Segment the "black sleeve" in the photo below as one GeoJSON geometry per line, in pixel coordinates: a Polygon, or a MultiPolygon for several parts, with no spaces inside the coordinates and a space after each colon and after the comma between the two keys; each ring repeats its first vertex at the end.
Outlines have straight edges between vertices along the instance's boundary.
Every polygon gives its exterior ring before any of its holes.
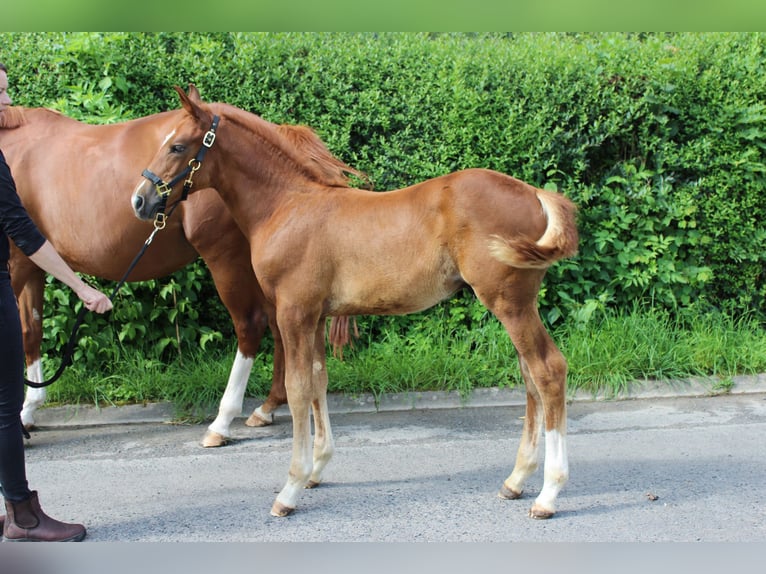
{"type": "Polygon", "coordinates": [[[27,256],[34,254],[45,243],[45,238],[31,219],[23,206],[17,193],[15,184],[9,166],[0,150],[0,231],[4,232],[17,246],[27,256]]]}

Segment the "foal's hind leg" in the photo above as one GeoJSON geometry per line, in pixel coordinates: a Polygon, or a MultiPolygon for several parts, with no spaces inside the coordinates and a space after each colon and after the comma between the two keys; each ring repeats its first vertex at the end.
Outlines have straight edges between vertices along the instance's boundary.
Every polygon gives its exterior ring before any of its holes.
{"type": "Polygon", "coordinates": [[[514,468],[512,473],[504,482],[498,494],[501,498],[510,499],[516,499],[521,497],[526,481],[536,470],[538,466],[538,456],[543,417],[540,398],[539,394],[530,377],[527,366],[523,359],[519,357],[520,368],[526,385],[526,410],[522,434],[514,468]]]}
{"type": "Polygon", "coordinates": [[[321,482],[322,471],[330,460],[334,452],[334,441],[329,416],[327,401],[328,374],[326,368],[326,354],[323,321],[320,321],[320,326],[315,336],[315,348],[312,369],[312,383],[314,390],[314,399],[312,403],[314,422],[314,436],[313,463],[312,473],[305,488],[313,488],[321,482]]]}
{"type": "Polygon", "coordinates": [[[541,275],[536,278],[533,272],[517,271],[510,277],[501,291],[476,289],[477,294],[501,321],[509,334],[518,353],[527,389],[527,416],[514,470],[504,483],[500,493],[502,497],[517,498],[521,494],[523,483],[536,468],[540,424],[545,426],[545,443],[544,485],[528,514],[535,518],[550,518],[555,512],[555,499],[568,479],[568,462],[566,444],[566,361],[544,328],[537,312],[536,297],[541,275]]]}
{"type": "MultiPolygon", "coordinates": [[[[534,412],[534,417],[542,409],[545,435],[544,485],[528,514],[534,518],[550,518],[555,512],[555,500],[568,479],[568,461],[566,445],[566,361],[545,330],[535,309],[521,320],[517,319],[503,321],[519,353],[527,385],[533,387],[536,392],[528,392],[528,399],[532,398],[535,404],[526,413],[534,412]]],[[[516,467],[505,483],[512,489],[521,487],[521,479],[529,475],[529,462],[527,450],[536,450],[539,423],[533,419],[529,424],[519,449],[516,467]]]]}

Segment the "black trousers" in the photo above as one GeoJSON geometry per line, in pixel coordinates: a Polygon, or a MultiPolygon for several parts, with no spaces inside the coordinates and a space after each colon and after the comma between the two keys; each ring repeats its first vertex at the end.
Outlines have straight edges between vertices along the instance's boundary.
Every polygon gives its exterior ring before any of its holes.
{"type": "Polygon", "coordinates": [[[19,502],[28,498],[30,494],[26,477],[22,426],[20,414],[23,406],[24,394],[24,358],[22,334],[19,313],[16,300],[12,290],[8,273],[5,269],[0,268],[0,488],[5,499],[14,502],[19,502]]]}

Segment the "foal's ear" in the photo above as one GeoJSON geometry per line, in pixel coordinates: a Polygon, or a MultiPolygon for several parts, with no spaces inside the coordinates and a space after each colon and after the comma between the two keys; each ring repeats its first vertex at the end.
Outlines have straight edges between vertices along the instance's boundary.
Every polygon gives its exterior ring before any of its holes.
{"type": "Polygon", "coordinates": [[[188,87],[188,92],[187,94],[190,100],[194,101],[197,103],[201,103],[201,97],[199,92],[195,85],[189,82],[188,87]]]}
{"type": "Polygon", "coordinates": [[[201,102],[199,94],[194,86],[190,84],[190,93],[188,96],[181,87],[177,86],[174,87],[180,98],[181,102],[183,108],[194,117],[198,119],[202,119],[202,113],[199,105],[201,102]],[[193,95],[196,94],[196,99],[193,95]]]}

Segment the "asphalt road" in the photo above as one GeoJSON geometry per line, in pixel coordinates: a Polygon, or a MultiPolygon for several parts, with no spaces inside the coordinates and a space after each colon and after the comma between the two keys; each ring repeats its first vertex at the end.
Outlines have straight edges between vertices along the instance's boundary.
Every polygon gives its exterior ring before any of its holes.
{"type": "Polygon", "coordinates": [[[531,478],[521,501],[499,500],[496,492],[512,467],[521,429],[522,407],[514,406],[336,414],[332,418],[337,450],[320,487],[305,492],[295,513],[287,518],[272,518],[268,512],[287,475],[291,447],[291,423],[285,415],[274,426],[256,430],[234,421],[235,442],[219,450],[198,447],[205,426],[150,423],[51,428],[34,431],[26,449],[30,487],[39,490],[43,507],[58,518],[83,522],[89,529],[88,541],[168,541],[283,542],[290,541],[521,542],[766,541],[766,394],[575,403],[569,407],[570,481],[559,497],[557,515],[549,521],[528,519],[527,510],[542,483],[541,469],[531,478]]]}

